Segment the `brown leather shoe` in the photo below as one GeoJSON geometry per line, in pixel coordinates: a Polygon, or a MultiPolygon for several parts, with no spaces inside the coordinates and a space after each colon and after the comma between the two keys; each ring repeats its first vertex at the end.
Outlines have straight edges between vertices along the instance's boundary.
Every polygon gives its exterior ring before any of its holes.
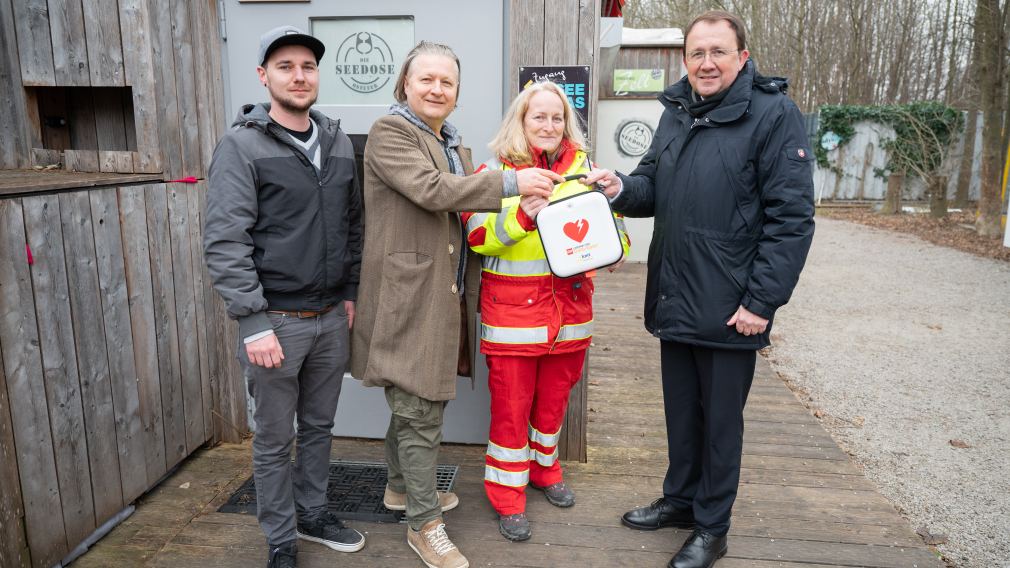
{"type": "Polygon", "coordinates": [[[445,531],[445,525],[440,517],[425,524],[420,531],[415,531],[408,526],[407,531],[407,541],[409,545],[429,568],[468,568],[469,564],[467,560],[450,540],[445,531]]]}

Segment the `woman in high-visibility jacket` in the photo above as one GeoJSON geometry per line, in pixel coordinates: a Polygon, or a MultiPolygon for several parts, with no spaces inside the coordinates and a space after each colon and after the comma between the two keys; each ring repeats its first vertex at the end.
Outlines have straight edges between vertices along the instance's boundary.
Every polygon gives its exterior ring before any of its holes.
{"type": "MultiPolygon", "coordinates": [[[[552,276],[533,219],[548,202],[542,199],[512,197],[503,199],[500,213],[464,213],[469,246],[482,256],[481,295],[481,350],[487,357],[491,398],[491,422],[486,456],[485,487],[489,500],[499,514],[499,531],[510,540],[527,540],[532,533],[525,512],[525,489],[528,483],[544,491],[549,502],[562,508],[574,505],[574,493],[564,483],[556,449],[571,387],[580,379],[593,325],[592,297],[594,288],[591,275],[582,274],[567,278],[552,276]]],[[[498,156],[476,170],[545,168],[563,176],[589,172],[592,166],[585,152],[585,143],[571,105],[561,88],[550,81],[530,85],[513,101],[490,148],[498,156]]],[[[556,185],[551,201],[590,190],[576,180],[556,185]]],[[[630,245],[622,219],[617,215],[625,255],[630,245]]]]}

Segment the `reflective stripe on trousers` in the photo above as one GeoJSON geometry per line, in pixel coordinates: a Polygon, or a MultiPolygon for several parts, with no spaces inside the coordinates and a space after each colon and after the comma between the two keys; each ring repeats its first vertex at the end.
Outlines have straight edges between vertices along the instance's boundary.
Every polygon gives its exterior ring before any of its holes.
{"type": "Polygon", "coordinates": [[[529,469],[518,472],[513,472],[500,469],[490,465],[486,465],[485,472],[485,481],[511,487],[524,487],[528,484],[529,478],[529,469]]]}
{"type": "Polygon", "coordinates": [[[531,456],[530,449],[528,445],[518,449],[508,448],[501,446],[489,441],[486,454],[498,461],[518,463],[519,462],[528,462],[531,456]]]}
{"type": "Polygon", "coordinates": [[[556,446],[560,439],[560,428],[555,434],[546,434],[539,431],[531,425],[528,428],[528,434],[530,440],[537,443],[546,448],[552,448],[556,446]]]}

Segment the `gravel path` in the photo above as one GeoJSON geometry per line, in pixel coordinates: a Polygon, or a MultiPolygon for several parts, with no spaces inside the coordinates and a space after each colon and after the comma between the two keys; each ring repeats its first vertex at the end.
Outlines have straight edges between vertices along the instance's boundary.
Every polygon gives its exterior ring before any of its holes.
{"type": "Polygon", "coordinates": [[[812,251],[792,301],[778,312],[769,355],[774,367],[796,388],[810,397],[809,405],[823,413],[822,421],[837,441],[865,469],[866,474],[911,522],[913,530],[925,530],[947,543],[937,546],[947,560],[957,567],[1010,568],[1010,265],[931,245],[918,238],[839,221],[819,219],[812,251]]]}

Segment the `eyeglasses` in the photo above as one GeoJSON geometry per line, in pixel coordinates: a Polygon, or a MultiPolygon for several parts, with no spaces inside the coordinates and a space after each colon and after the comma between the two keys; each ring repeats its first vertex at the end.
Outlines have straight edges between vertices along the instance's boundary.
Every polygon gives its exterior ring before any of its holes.
{"type": "Polygon", "coordinates": [[[739,50],[729,50],[718,48],[708,51],[698,50],[687,53],[687,60],[692,64],[701,64],[707,56],[713,63],[719,63],[724,61],[739,50]]]}

